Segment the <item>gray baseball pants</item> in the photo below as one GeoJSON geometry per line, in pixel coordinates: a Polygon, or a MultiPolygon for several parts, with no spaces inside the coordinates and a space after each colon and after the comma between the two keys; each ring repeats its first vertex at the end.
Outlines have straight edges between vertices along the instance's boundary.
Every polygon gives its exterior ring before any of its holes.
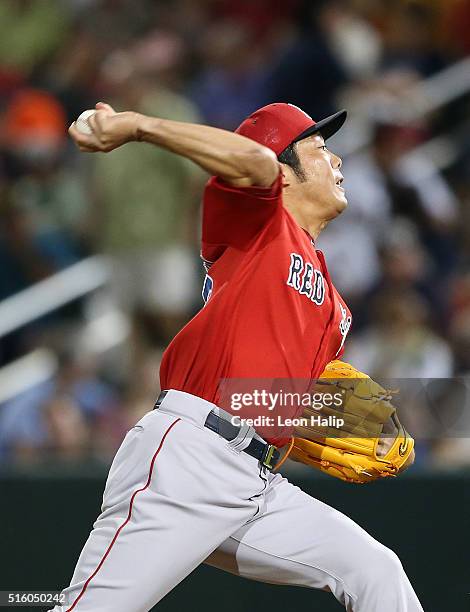
{"type": "Polygon", "coordinates": [[[270,473],[255,459],[204,426],[205,419],[214,405],[190,394],[170,390],[158,410],[147,413],[126,436],[113,461],[104,491],[102,510],[81,553],[69,587],[64,590],[67,604],[53,608],[54,612],[147,612],[203,561],[241,576],[270,583],[295,585],[328,590],[351,612],[419,612],[422,608],[397,556],[342,513],[311,497],[279,475],[270,473]]]}

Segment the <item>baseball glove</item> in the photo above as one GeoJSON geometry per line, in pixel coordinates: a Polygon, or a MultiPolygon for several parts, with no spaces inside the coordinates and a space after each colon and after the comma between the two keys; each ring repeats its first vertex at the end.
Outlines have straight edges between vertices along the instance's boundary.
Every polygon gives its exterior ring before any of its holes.
{"type": "Polygon", "coordinates": [[[329,397],[341,398],[340,405],[328,406],[322,405],[320,411],[309,406],[305,408],[301,419],[302,425],[294,427],[294,435],[289,457],[325,472],[330,475],[349,482],[364,483],[384,477],[395,476],[412,461],[414,442],[398,420],[395,407],[390,403],[394,392],[386,390],[372,379],[349,364],[337,360],[329,363],[315,386],[315,393],[320,393],[322,398],[329,397]],[[330,425],[318,424],[318,417],[327,421],[330,425]]]}

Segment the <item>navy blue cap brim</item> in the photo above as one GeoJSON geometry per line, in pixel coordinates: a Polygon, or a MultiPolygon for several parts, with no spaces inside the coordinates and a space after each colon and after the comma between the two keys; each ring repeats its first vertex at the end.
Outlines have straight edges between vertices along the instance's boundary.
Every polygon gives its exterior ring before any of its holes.
{"type": "Polygon", "coordinates": [[[343,125],[347,117],[347,110],[342,110],[316,123],[312,126],[308,128],[295,138],[292,142],[297,142],[319,132],[325,141],[326,140],[335,134],[343,125]]]}

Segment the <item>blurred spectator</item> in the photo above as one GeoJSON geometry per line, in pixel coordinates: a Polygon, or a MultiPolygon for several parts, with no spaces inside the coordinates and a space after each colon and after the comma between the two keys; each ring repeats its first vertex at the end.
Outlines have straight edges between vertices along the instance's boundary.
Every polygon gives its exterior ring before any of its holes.
{"type": "MultiPolygon", "coordinates": [[[[45,445],[45,451],[53,454],[55,458],[60,458],[60,460],[79,459],[88,451],[90,431],[78,404],[70,397],[57,395],[44,405],[44,422],[47,441],[45,445]]],[[[21,446],[21,441],[18,441],[15,451],[17,457],[21,459],[24,451],[30,450],[21,446]]]]}
{"type": "Polygon", "coordinates": [[[93,108],[96,101],[102,97],[102,83],[99,77],[99,66],[109,50],[102,37],[97,38],[88,31],[85,24],[81,24],[73,30],[65,43],[55,55],[36,79],[40,86],[54,93],[63,105],[67,115],[67,125],[71,124],[86,108],[93,108]]]}
{"type": "Polygon", "coordinates": [[[452,2],[442,1],[442,8],[446,18],[442,20],[442,39],[456,55],[470,55],[470,0],[455,0],[452,2]]]}
{"type": "Polygon", "coordinates": [[[368,329],[352,338],[346,347],[345,360],[351,362],[359,369],[366,372],[373,378],[436,378],[453,376],[453,359],[449,345],[435,334],[428,325],[429,312],[424,301],[415,293],[403,291],[399,293],[385,291],[375,299],[373,322],[368,329]]]}
{"type": "Polygon", "coordinates": [[[250,0],[223,0],[208,3],[211,9],[211,16],[213,20],[222,21],[228,19],[249,27],[253,30],[256,40],[259,41],[271,37],[273,32],[278,33],[279,27],[287,22],[292,20],[300,4],[300,0],[285,0],[281,3],[274,3],[270,0],[258,0],[255,3],[250,0]]]}
{"type": "MultiPolygon", "coordinates": [[[[66,125],[64,109],[50,93],[32,89],[22,89],[12,98],[3,118],[3,141],[4,165],[7,180],[12,178],[12,183],[6,186],[10,222],[14,218],[19,222],[15,227],[22,232],[22,246],[28,250],[28,244],[34,245],[48,261],[51,271],[59,269],[77,260],[80,256],[80,245],[84,231],[84,221],[88,205],[82,181],[69,169],[62,164],[62,157],[66,143],[66,125]]],[[[14,248],[15,242],[11,243],[12,236],[7,232],[3,239],[14,248]]],[[[10,225],[10,232],[15,229],[10,225]]]]}
{"type": "Polygon", "coordinates": [[[104,412],[116,410],[118,405],[117,397],[111,388],[99,378],[96,369],[96,363],[90,356],[80,355],[73,350],[63,348],[59,352],[58,370],[53,378],[25,391],[2,406],[0,412],[0,454],[10,459],[21,459],[25,461],[36,461],[43,454],[64,458],[84,456],[90,452],[93,424],[104,412]]]}
{"type": "Polygon", "coordinates": [[[410,283],[423,284],[427,278],[432,285],[429,289],[435,296],[446,287],[447,275],[455,264],[456,250],[453,232],[457,215],[457,200],[444,179],[429,159],[415,150],[411,157],[406,154],[424,138],[421,132],[415,128],[396,125],[377,124],[371,148],[345,160],[343,170],[349,205],[345,213],[320,236],[319,245],[326,252],[334,280],[342,291],[353,300],[372,290],[381,280],[380,252],[393,233],[393,242],[410,243],[410,233],[414,234],[415,252],[422,250],[420,257],[422,262],[415,278],[409,278],[410,283]],[[399,224],[393,223],[396,218],[408,220],[399,224]],[[401,229],[406,233],[400,240],[401,229]]]}
{"type": "Polygon", "coordinates": [[[384,31],[384,52],[383,65],[385,69],[395,68],[416,70],[423,77],[428,76],[445,67],[446,61],[436,40],[437,30],[439,20],[442,16],[437,7],[428,2],[414,0],[392,4],[384,31]]]}
{"type": "Polygon", "coordinates": [[[145,414],[153,408],[160,391],[158,374],[162,355],[162,351],[156,350],[151,350],[140,355],[140,361],[132,364],[132,371],[123,394],[122,400],[113,411],[105,411],[98,415],[93,427],[93,445],[95,454],[105,459],[112,457],[119,446],[126,432],[145,414]]]}
{"type": "Polygon", "coordinates": [[[109,51],[113,48],[128,44],[138,35],[154,25],[158,19],[161,8],[168,4],[167,0],[134,0],[130,2],[126,0],[64,0],[76,25],[95,39],[109,51]]]}
{"type": "Polygon", "coordinates": [[[449,332],[456,360],[456,371],[457,375],[470,376],[470,273],[467,271],[454,279],[450,294],[451,302],[450,307],[451,323],[449,332]]]}
{"type": "Polygon", "coordinates": [[[49,0],[45,2],[34,0],[3,0],[0,4],[0,71],[17,73],[22,76],[26,77],[30,76],[34,69],[51,56],[51,55],[67,37],[69,22],[69,15],[64,4],[61,0],[49,0]]]}
{"type": "MultiPolygon", "coordinates": [[[[109,154],[94,157],[97,207],[95,243],[98,250],[112,255],[115,269],[114,287],[120,303],[127,311],[142,311],[162,344],[168,342],[190,315],[199,289],[197,272],[195,268],[199,201],[204,175],[200,169],[186,159],[156,147],[129,144],[109,154]]],[[[144,114],[182,121],[199,122],[197,110],[189,100],[174,90],[184,49],[182,40],[174,35],[160,31],[152,33],[126,51],[116,51],[106,62],[103,68],[110,92],[118,108],[131,108],[144,114]]]]}
{"type": "Polygon", "coordinates": [[[300,34],[282,50],[269,78],[267,96],[268,101],[286,101],[296,105],[316,119],[332,113],[336,108],[335,99],[337,92],[348,80],[346,69],[341,63],[331,46],[330,34],[326,30],[327,19],[321,20],[331,9],[330,4],[343,6],[343,2],[336,0],[332,3],[323,0],[317,3],[304,2],[299,15],[299,24],[300,34]]]}
{"type": "Polygon", "coordinates": [[[265,76],[260,48],[255,45],[254,32],[244,24],[227,21],[215,23],[206,30],[199,43],[199,51],[204,67],[192,85],[190,91],[191,97],[201,110],[204,120],[212,125],[226,129],[234,130],[246,116],[264,104],[268,95],[265,90],[265,76]]]}
{"type": "Polygon", "coordinates": [[[382,41],[378,33],[371,23],[364,19],[351,3],[337,0],[326,3],[319,16],[319,20],[325,33],[326,39],[332,52],[350,78],[360,81],[374,76],[379,66],[382,55],[382,41]]]}

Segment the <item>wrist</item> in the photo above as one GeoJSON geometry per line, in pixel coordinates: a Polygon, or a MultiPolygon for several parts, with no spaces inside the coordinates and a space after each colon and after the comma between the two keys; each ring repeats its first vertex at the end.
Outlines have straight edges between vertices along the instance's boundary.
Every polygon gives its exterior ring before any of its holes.
{"type": "Polygon", "coordinates": [[[142,134],[143,134],[142,126],[145,116],[137,112],[132,112],[131,139],[133,141],[139,141],[143,140],[142,134]]]}
{"type": "Polygon", "coordinates": [[[158,119],[144,115],[139,113],[135,113],[135,123],[134,136],[136,141],[145,141],[149,142],[149,139],[152,134],[155,135],[155,124],[158,119]]]}

